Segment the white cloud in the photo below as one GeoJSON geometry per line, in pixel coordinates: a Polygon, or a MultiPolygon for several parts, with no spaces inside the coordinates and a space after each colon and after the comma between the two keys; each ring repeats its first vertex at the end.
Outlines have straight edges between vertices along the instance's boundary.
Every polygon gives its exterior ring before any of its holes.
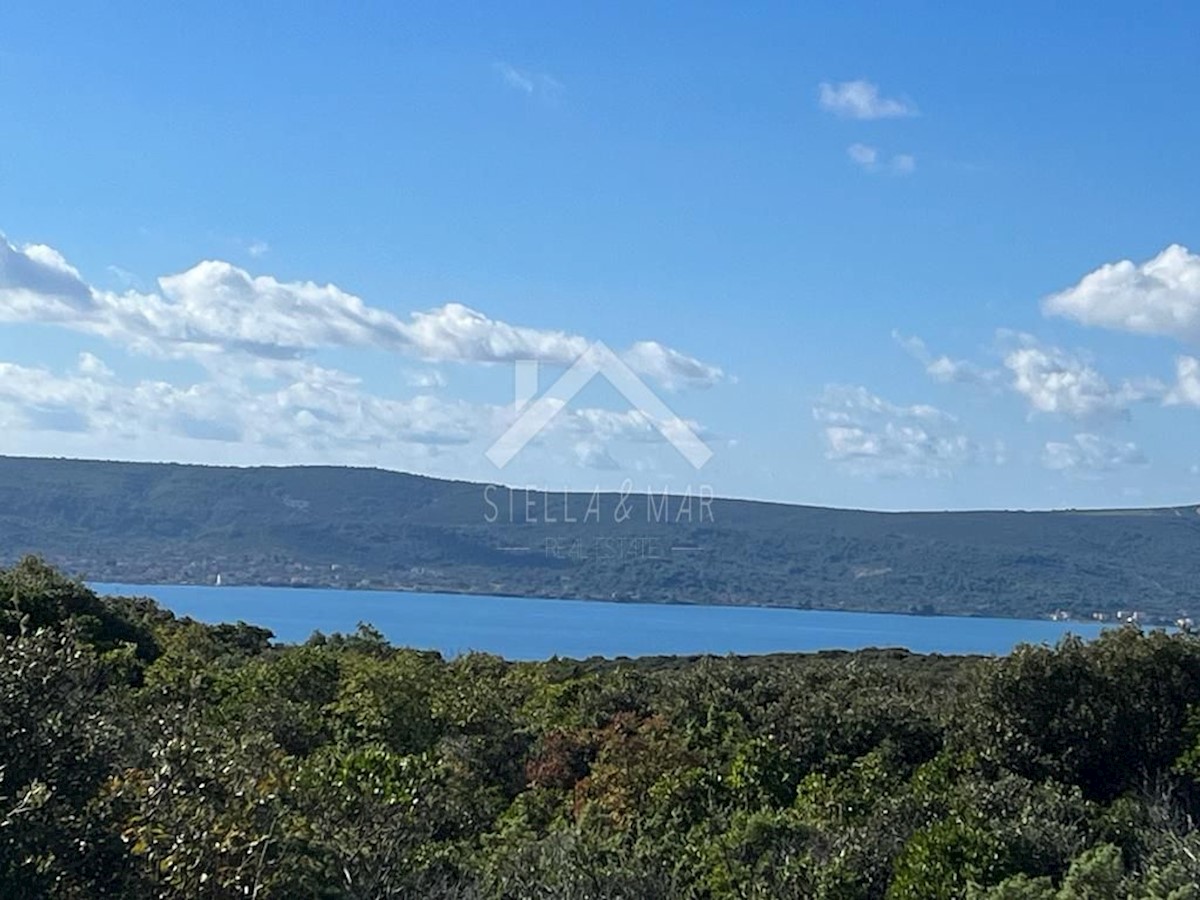
{"type": "Polygon", "coordinates": [[[871,174],[886,173],[897,175],[905,175],[912,174],[915,170],[916,165],[915,158],[908,154],[895,155],[889,160],[883,159],[879,150],[872,146],[860,143],[850,144],[847,150],[847,154],[851,161],[864,171],[871,174]]]}
{"type": "Polygon", "coordinates": [[[101,360],[93,354],[88,352],[84,352],[79,355],[77,367],[82,374],[92,376],[99,378],[111,378],[113,374],[112,370],[101,360]]]}
{"type": "MultiPolygon", "coordinates": [[[[153,379],[123,381],[95,354],[82,353],[74,367],[61,371],[0,362],[0,453],[44,455],[69,453],[113,458],[272,464],[323,463],[380,465],[429,471],[437,458],[443,459],[441,474],[460,477],[484,459],[483,451],[517,414],[510,403],[492,406],[425,394],[399,399],[373,393],[354,375],[304,360],[244,357],[196,382],[176,383],[153,379]]],[[[544,462],[556,465],[571,460],[584,469],[617,471],[613,455],[619,447],[637,448],[643,458],[649,446],[669,449],[659,428],[638,410],[619,411],[597,408],[563,409],[539,439],[544,462]]],[[[682,419],[660,423],[668,430],[684,426],[703,433],[698,423],[682,419]]],[[[491,469],[476,473],[486,478],[491,469]]]]}
{"type": "Polygon", "coordinates": [[[509,362],[519,359],[534,359],[544,362],[560,364],[572,364],[591,344],[586,338],[560,331],[526,328],[491,319],[482,313],[457,303],[450,303],[436,309],[413,314],[409,323],[397,322],[398,345],[429,361],[476,362],[509,362]]]}
{"type": "MultiPolygon", "coordinates": [[[[936,382],[976,385],[995,390],[1005,386],[1022,397],[1029,405],[1032,412],[1059,415],[1079,421],[1128,418],[1131,406],[1143,402],[1192,402],[1184,398],[1188,389],[1181,359],[1180,384],[1171,391],[1161,382],[1151,377],[1112,383],[1082,357],[1057,347],[1044,345],[1031,335],[1001,330],[998,334],[1002,345],[1009,344],[1003,355],[1004,371],[984,367],[970,361],[932,354],[920,338],[893,331],[893,337],[910,355],[924,366],[927,375],[936,382]]],[[[1195,391],[1196,404],[1200,406],[1200,380],[1198,376],[1195,391]]]]}
{"type": "Polygon", "coordinates": [[[44,368],[0,363],[0,421],[25,431],[68,431],[135,440],[151,436],[221,441],[302,450],[363,447],[376,449],[407,444],[458,445],[482,433],[495,414],[490,409],[423,396],[398,401],[364,392],[356,379],[339,372],[305,364],[291,371],[276,371],[276,383],[256,390],[236,378],[179,385],[151,379],[122,384],[95,355],[82,354],[77,371],[58,374],[44,368]]]}
{"type": "Polygon", "coordinates": [[[261,240],[253,240],[246,247],[247,253],[252,257],[256,259],[263,257],[269,252],[270,246],[268,242],[261,240]]]}
{"type": "Polygon", "coordinates": [[[1133,403],[1162,398],[1166,388],[1155,380],[1127,381],[1114,385],[1078,356],[1056,347],[1042,345],[1029,335],[1016,335],[1018,345],[1005,356],[1004,364],[1012,376],[1011,388],[1026,398],[1033,411],[1061,415],[1078,420],[1083,420],[1111,417],[1126,418],[1133,403]]]}
{"type": "Polygon", "coordinates": [[[405,375],[405,383],[410,387],[422,389],[443,388],[447,382],[441,372],[435,369],[424,370],[409,372],[405,375]]]}
{"type": "Polygon", "coordinates": [[[577,442],[573,449],[577,463],[580,467],[608,471],[614,471],[620,468],[619,464],[615,461],[603,444],[593,440],[577,442]]]}
{"type": "Polygon", "coordinates": [[[517,91],[531,97],[538,97],[550,101],[558,100],[563,91],[563,84],[549,74],[516,67],[506,62],[497,62],[494,67],[504,84],[517,91]]]}
{"type": "MultiPolygon", "coordinates": [[[[97,335],[137,352],[158,357],[195,359],[206,365],[225,367],[231,354],[272,359],[294,359],[326,347],[370,347],[404,354],[430,362],[501,363],[525,358],[562,366],[572,364],[592,342],[581,335],[509,324],[454,302],[404,318],[371,305],[331,284],[282,282],[270,276],[255,276],[227,262],[205,261],[181,273],[158,279],[159,293],[113,292],[90,287],[59,253],[40,244],[19,249],[0,238],[0,321],[49,323],[97,335]]],[[[625,355],[632,368],[669,389],[710,385],[724,378],[722,370],[655,341],[636,342],[625,355]]]]}
{"type": "Polygon", "coordinates": [[[995,387],[1003,375],[998,370],[985,368],[966,360],[957,360],[945,355],[936,356],[929,351],[924,341],[916,336],[906,336],[895,330],[891,333],[893,338],[910,355],[924,366],[926,374],[934,381],[945,384],[951,383],[976,385],[988,387],[995,387]]]}
{"type": "Polygon", "coordinates": [[[827,386],[813,410],[814,419],[821,425],[827,458],[840,464],[854,475],[942,477],[976,458],[979,448],[959,431],[954,417],[930,405],[901,406],[888,402],[860,386],[827,386]]]}
{"type": "MultiPolygon", "coordinates": [[[[516,415],[507,397],[499,406],[463,402],[439,394],[446,381],[436,364],[499,364],[523,358],[565,367],[592,345],[582,334],[512,325],[457,303],[405,315],[374,307],[334,285],[286,281],[250,273],[227,262],[209,261],[158,280],[153,291],[111,291],[89,284],[59,253],[41,244],[19,248],[0,239],[0,321],[38,323],[102,337],[118,350],[193,364],[164,368],[168,380],[124,378],[93,351],[80,354],[75,364],[62,370],[0,362],[0,453],[58,454],[226,463],[325,463],[385,465],[459,477],[468,470],[483,478],[494,472],[477,470],[488,446],[516,415]],[[364,347],[398,355],[394,386],[415,396],[385,396],[353,374],[317,363],[323,350],[364,347]]],[[[690,419],[652,423],[636,411],[566,408],[546,433],[543,458],[553,465],[572,458],[589,469],[609,469],[616,446],[666,445],[659,427],[704,430],[690,419]]],[[[633,343],[623,356],[634,370],[666,389],[705,387],[727,378],[720,369],[653,340],[633,343]]]]}
{"type": "Polygon", "coordinates": [[[12,321],[35,316],[50,322],[73,320],[90,308],[92,301],[90,290],[78,273],[57,251],[43,245],[27,245],[21,249],[15,248],[0,234],[0,320],[12,321]]]}
{"type": "Polygon", "coordinates": [[[1176,381],[1163,400],[1165,405],[1186,405],[1200,407],[1200,360],[1190,356],[1181,356],[1176,359],[1176,381]]]}
{"type": "Polygon", "coordinates": [[[1115,441],[1092,433],[1078,433],[1068,442],[1046,442],[1042,456],[1042,463],[1047,469],[1085,476],[1112,471],[1125,466],[1144,465],[1147,461],[1145,456],[1135,443],[1115,441]]]}
{"type": "Polygon", "coordinates": [[[706,440],[713,440],[714,436],[697,421],[676,416],[657,422],[639,409],[619,410],[587,407],[567,410],[557,421],[567,429],[604,441],[627,441],[635,443],[662,443],[667,440],[663,433],[681,432],[685,429],[706,440]]]}
{"type": "Polygon", "coordinates": [[[877,149],[871,146],[860,143],[853,143],[847,149],[847,154],[854,163],[866,169],[872,169],[876,166],[879,154],[877,149]]]}
{"type": "Polygon", "coordinates": [[[1200,341],[1200,257],[1178,244],[1168,247],[1152,259],[1139,265],[1127,260],[1105,265],[1085,276],[1073,287],[1046,298],[1042,307],[1047,314],[1066,317],[1087,325],[1141,334],[1169,336],[1184,341],[1200,341]]]}
{"type": "Polygon", "coordinates": [[[150,339],[164,339],[174,344],[203,344],[244,349],[262,355],[309,350],[324,346],[402,346],[406,340],[405,324],[389,312],[367,306],[362,300],[331,285],[320,285],[310,282],[281,282],[269,276],[255,276],[226,262],[205,261],[184,272],[158,279],[163,296],[128,295],[104,298],[108,306],[114,310],[120,327],[150,339]]]}
{"type": "Polygon", "coordinates": [[[915,105],[908,100],[882,97],[877,85],[862,79],[837,83],[824,82],[819,85],[818,96],[820,106],[827,111],[842,117],[864,120],[905,117],[918,114],[915,105]]]}
{"type": "Polygon", "coordinates": [[[669,390],[676,390],[687,387],[709,387],[724,380],[726,374],[718,367],[708,364],[654,341],[639,341],[621,356],[636,373],[650,378],[669,390]]]}

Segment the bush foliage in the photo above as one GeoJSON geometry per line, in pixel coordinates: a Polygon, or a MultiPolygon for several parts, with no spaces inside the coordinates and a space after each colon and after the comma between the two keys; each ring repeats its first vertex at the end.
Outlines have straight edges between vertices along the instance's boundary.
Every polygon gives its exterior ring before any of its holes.
{"type": "Polygon", "coordinates": [[[1090,644],[1069,638],[1056,647],[1025,646],[1003,659],[924,657],[891,650],[787,656],[512,663],[478,653],[454,658],[392,646],[366,625],[353,635],[315,636],[302,646],[273,645],[269,632],[242,623],[212,627],[175,617],[146,600],[101,597],[32,558],[0,573],[0,896],[7,898],[715,898],[1078,900],[1124,897],[1200,900],[1200,838],[1191,827],[1200,809],[1200,638],[1114,629],[1090,644]]]}

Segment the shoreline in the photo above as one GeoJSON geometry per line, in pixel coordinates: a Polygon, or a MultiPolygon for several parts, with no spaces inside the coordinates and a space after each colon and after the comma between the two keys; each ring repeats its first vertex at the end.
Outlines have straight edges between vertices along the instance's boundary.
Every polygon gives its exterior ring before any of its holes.
{"type": "MultiPolygon", "coordinates": [[[[1174,628],[1170,624],[1148,622],[1100,621],[1089,618],[1056,619],[1050,616],[1035,618],[1018,616],[944,612],[925,613],[902,610],[887,610],[844,607],[825,607],[756,603],[730,603],[670,600],[624,599],[519,594],[500,591],[484,591],[441,589],[434,590],[417,587],[368,587],[313,584],[288,584],[254,583],[216,584],[188,582],[127,583],[83,579],[84,583],[93,590],[99,588],[144,589],[157,587],[220,590],[310,591],[360,593],[367,595],[395,594],[428,597],[471,598],[486,600],[510,600],[581,604],[602,604],[615,607],[726,609],[758,610],[834,614],[846,614],[930,619],[1085,625],[1099,629],[1121,627],[1128,624],[1144,627],[1174,628]]],[[[107,594],[118,596],[154,596],[150,594],[107,594]]]]}

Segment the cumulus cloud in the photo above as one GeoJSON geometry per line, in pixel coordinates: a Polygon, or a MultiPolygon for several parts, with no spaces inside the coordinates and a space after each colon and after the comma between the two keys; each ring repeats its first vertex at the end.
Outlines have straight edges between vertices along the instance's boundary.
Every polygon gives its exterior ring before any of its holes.
{"type": "Polygon", "coordinates": [[[7,321],[36,316],[50,322],[69,321],[88,311],[92,304],[91,292],[78,273],[58,252],[44,245],[28,245],[21,249],[16,248],[0,234],[0,317],[7,321]]]}
{"type": "Polygon", "coordinates": [[[1042,456],[1042,463],[1047,469],[1085,476],[1107,472],[1128,466],[1144,465],[1147,461],[1145,456],[1135,443],[1115,441],[1093,433],[1078,433],[1069,442],[1046,442],[1042,456]]]}
{"type": "Polygon", "coordinates": [[[865,169],[871,170],[878,164],[879,151],[874,147],[860,143],[853,143],[847,149],[847,154],[853,163],[865,169]]]}
{"type": "Polygon", "coordinates": [[[488,317],[482,313],[457,303],[450,303],[436,309],[413,314],[410,322],[398,324],[399,347],[430,361],[475,362],[509,362],[521,359],[533,359],[548,363],[571,364],[588,348],[590,342],[584,337],[555,330],[542,330],[511,325],[488,317]]]}
{"type": "Polygon", "coordinates": [[[183,273],[158,279],[161,293],[113,292],[91,288],[53,250],[35,254],[30,246],[20,249],[0,240],[0,258],[6,263],[0,271],[0,321],[51,323],[94,334],[139,351],[161,356],[192,356],[222,350],[241,350],[262,356],[286,356],[323,346],[403,345],[404,323],[388,312],[367,307],[361,300],[331,285],[319,286],[312,283],[281,283],[270,277],[253,278],[245,271],[223,262],[205,261],[183,273]]]}
{"type": "MultiPolygon", "coordinates": [[[[526,359],[568,366],[592,343],[581,335],[509,324],[455,302],[404,317],[373,306],[332,284],[280,281],[270,276],[255,276],[225,261],[204,261],[185,271],[158,279],[159,292],[112,292],[91,287],[55,250],[38,244],[19,248],[0,238],[0,321],[49,323],[97,335],[138,352],[161,357],[190,358],[226,366],[229,353],[272,359],[300,358],[317,349],[329,347],[369,347],[406,354],[429,362],[500,363],[526,359]]],[[[655,341],[636,342],[624,355],[633,369],[669,389],[710,385],[724,378],[721,370],[655,341]]]]}
{"type": "Polygon", "coordinates": [[[576,443],[573,449],[577,464],[583,468],[611,471],[619,470],[620,466],[602,443],[594,440],[589,440],[576,443]]]}
{"type": "Polygon", "coordinates": [[[855,475],[943,477],[976,457],[979,448],[959,430],[957,421],[949,414],[930,405],[896,405],[859,386],[828,385],[813,410],[814,417],[821,427],[827,458],[840,464],[855,475]]]}
{"type": "MultiPolygon", "coordinates": [[[[90,284],[57,251],[43,245],[18,246],[0,238],[0,322],[39,323],[103,338],[117,350],[185,364],[166,367],[167,380],[122,378],[99,353],[86,352],[65,370],[0,362],[0,452],[98,454],[126,458],[174,458],[200,462],[350,462],[418,468],[446,465],[438,474],[462,475],[517,415],[512,403],[469,403],[444,396],[443,364],[500,364],[525,359],[568,368],[593,344],[584,336],[560,330],[513,325],[456,303],[404,315],[374,306],[335,285],[275,279],[220,261],[205,261],[185,271],[158,278],[152,290],[109,290],[90,284]],[[379,384],[370,387],[352,373],[318,363],[337,348],[368,348],[398,355],[393,387],[413,396],[390,396],[379,384]]],[[[564,407],[543,436],[554,460],[571,459],[592,470],[611,467],[610,450],[622,444],[666,446],[662,430],[702,432],[700,425],[684,418],[653,423],[639,412],[564,407]]],[[[621,355],[633,370],[665,390],[705,387],[727,378],[721,369],[656,341],[638,341],[621,355]]]]}
{"type": "Polygon", "coordinates": [[[406,372],[404,379],[407,386],[422,389],[432,389],[445,387],[447,381],[440,371],[433,369],[428,370],[406,372]]]}
{"type": "Polygon", "coordinates": [[[1155,380],[1125,381],[1114,385],[1095,369],[1078,356],[1056,347],[1042,345],[1029,335],[1017,335],[1018,345],[1007,353],[1003,361],[1012,378],[1011,387],[1025,398],[1034,412],[1064,415],[1077,421],[1109,417],[1127,418],[1132,405],[1142,401],[1162,399],[1166,388],[1155,380]]]}
{"type": "Polygon", "coordinates": [[[818,98],[821,108],[841,117],[865,120],[906,117],[918,114],[915,105],[907,99],[889,98],[881,96],[878,86],[869,81],[861,79],[837,83],[823,82],[818,87],[818,98]]]}
{"type": "MultiPolygon", "coordinates": [[[[95,354],[82,353],[74,366],[63,371],[0,362],[0,452],[61,453],[66,446],[91,454],[109,454],[126,458],[171,458],[171,454],[154,455],[153,448],[175,447],[173,458],[201,462],[356,462],[374,464],[403,461],[406,468],[453,450],[468,466],[517,415],[511,404],[493,406],[423,393],[402,399],[376,394],[354,375],[303,360],[244,357],[204,380],[175,383],[153,379],[124,381],[95,354]]],[[[612,455],[618,447],[667,447],[663,432],[683,427],[702,434],[699,424],[683,418],[656,424],[639,411],[564,407],[536,440],[558,460],[573,458],[578,467],[612,471],[618,467],[612,455]]]]}
{"type": "Polygon", "coordinates": [[[709,387],[725,379],[725,374],[721,368],[708,364],[654,341],[639,341],[621,356],[631,368],[640,375],[650,378],[669,390],[676,390],[687,387],[709,387]]]}
{"type": "Polygon", "coordinates": [[[1065,317],[1087,325],[1141,334],[1166,336],[1189,342],[1200,341],[1200,257],[1178,244],[1168,247],[1155,257],[1139,265],[1129,260],[1107,264],[1086,275],[1075,285],[1044,300],[1043,308],[1046,314],[1065,317]]]}
{"type": "Polygon", "coordinates": [[[626,441],[634,443],[663,443],[669,435],[686,431],[704,440],[713,440],[714,436],[697,421],[677,416],[656,421],[640,409],[618,410],[590,407],[576,409],[564,409],[563,414],[556,419],[556,427],[561,427],[605,442],[626,441]]]}
{"type": "Polygon", "coordinates": [[[875,147],[860,143],[850,144],[847,150],[847,154],[851,161],[861,169],[869,174],[889,173],[895,175],[907,175],[915,171],[916,163],[915,159],[912,155],[904,154],[894,155],[889,160],[884,158],[880,151],[875,147]]]}
{"type": "Polygon", "coordinates": [[[920,337],[904,335],[898,331],[892,331],[892,337],[905,351],[923,366],[927,375],[936,382],[947,384],[951,383],[995,387],[1002,378],[1002,373],[998,370],[986,368],[966,360],[957,360],[945,355],[933,355],[920,337]]]}
{"type": "Polygon", "coordinates": [[[56,373],[46,368],[0,363],[0,419],[11,427],[31,431],[73,431],[136,439],[148,434],[299,449],[386,447],[415,443],[441,445],[462,444],[479,434],[490,412],[467,404],[421,396],[401,401],[365,392],[356,378],[308,363],[292,371],[274,371],[275,383],[257,390],[234,378],[179,385],[153,379],[124,383],[97,357],[83,353],[75,371],[56,373]]]}
{"type": "Polygon", "coordinates": [[[1165,405],[1184,405],[1200,407],[1200,360],[1190,356],[1181,356],[1176,359],[1176,381],[1164,398],[1165,405]]]}
{"type": "Polygon", "coordinates": [[[113,372],[103,361],[93,354],[88,352],[84,352],[79,355],[78,362],[78,369],[82,374],[102,378],[109,378],[113,377],[113,372]]]}
{"type": "MultiPolygon", "coordinates": [[[[1143,378],[1111,382],[1079,354],[1041,343],[1033,335],[1001,330],[998,338],[1003,356],[1003,370],[986,367],[970,361],[932,354],[922,339],[893,331],[893,339],[923,366],[927,375],[936,382],[975,385],[996,391],[1006,389],[1020,395],[1034,413],[1057,415],[1080,421],[1129,418],[1131,406],[1144,402],[1187,403],[1190,385],[1184,359],[1180,360],[1179,383],[1172,389],[1154,378],[1143,378]]],[[[1200,405],[1200,381],[1194,385],[1196,405],[1200,405]]]]}

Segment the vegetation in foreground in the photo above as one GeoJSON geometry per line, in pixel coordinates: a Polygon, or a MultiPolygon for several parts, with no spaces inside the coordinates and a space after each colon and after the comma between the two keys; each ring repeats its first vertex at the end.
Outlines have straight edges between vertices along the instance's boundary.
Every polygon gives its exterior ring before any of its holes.
{"type": "Polygon", "coordinates": [[[30,558],[0,575],[0,895],[6,898],[384,898],[970,898],[996,900],[1200,899],[1200,840],[1191,825],[1200,809],[1200,639],[1125,628],[1089,644],[1067,639],[1056,648],[1026,647],[1002,659],[924,657],[884,651],[779,657],[510,662],[479,654],[453,659],[391,646],[367,626],[350,636],[315,636],[303,646],[272,646],[269,632],[244,624],[209,627],[175,617],[146,600],[100,597],[30,558]]]}

